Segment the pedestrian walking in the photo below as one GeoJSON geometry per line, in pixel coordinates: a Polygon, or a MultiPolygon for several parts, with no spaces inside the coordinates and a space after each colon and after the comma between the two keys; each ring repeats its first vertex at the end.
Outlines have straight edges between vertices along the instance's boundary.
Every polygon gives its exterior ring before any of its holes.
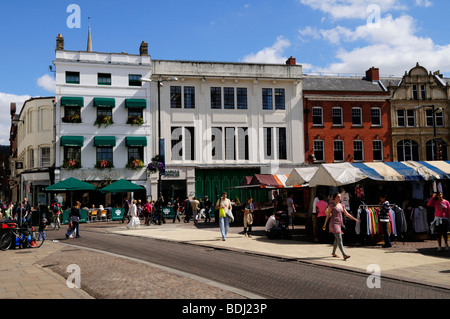
{"type": "Polygon", "coordinates": [[[123,215],[122,223],[124,223],[126,217],[127,218],[129,223],[128,215],[130,206],[130,204],[127,197],[125,195],[124,200],[123,207],[125,211],[124,212],[124,217],[123,215]]]}
{"type": "Polygon", "coordinates": [[[220,210],[219,211],[219,225],[222,237],[222,240],[225,241],[229,228],[229,215],[227,215],[231,212],[232,208],[230,200],[227,197],[227,193],[223,192],[221,198],[217,201],[216,205],[216,209],[220,210]]]}
{"type": "Polygon", "coordinates": [[[138,215],[137,204],[137,200],[133,200],[131,206],[130,204],[129,217],[129,223],[127,224],[127,228],[134,227],[136,228],[137,227],[140,225],[140,221],[138,215]]]}
{"type": "Polygon", "coordinates": [[[212,202],[210,201],[208,196],[206,195],[205,194],[205,199],[204,203],[205,209],[205,223],[211,222],[211,218],[210,211],[212,206],[212,202]]]}
{"type": "Polygon", "coordinates": [[[432,223],[432,227],[434,227],[437,233],[438,251],[442,251],[442,245],[441,236],[444,240],[445,246],[445,250],[449,250],[448,241],[449,222],[450,214],[450,203],[443,198],[443,192],[439,191],[433,194],[432,198],[428,202],[427,206],[434,208],[435,212],[435,217],[432,223]]]}
{"type": "Polygon", "coordinates": [[[180,221],[181,223],[180,214],[182,209],[179,202],[179,197],[177,197],[174,202],[173,205],[173,209],[175,213],[173,220],[173,222],[174,224],[177,219],[179,223],[180,221]]]}
{"type": "Polygon", "coordinates": [[[334,193],[332,199],[327,209],[327,216],[324,224],[322,228],[326,230],[326,225],[329,219],[330,221],[329,228],[329,232],[334,234],[335,238],[333,245],[332,256],[338,258],[340,257],[336,253],[337,246],[341,251],[345,260],[351,257],[346,254],[344,249],[342,235],[345,228],[343,221],[343,213],[349,218],[355,221],[358,220],[348,213],[344,206],[341,203],[341,195],[338,193],[334,193]]]}
{"type": "Polygon", "coordinates": [[[273,194],[274,199],[273,197],[272,203],[274,207],[273,213],[274,212],[283,211],[283,200],[281,195],[279,195],[277,190],[275,190],[274,189],[273,194]]]}
{"type": "Polygon", "coordinates": [[[197,224],[198,220],[199,208],[200,203],[195,196],[194,196],[191,201],[191,205],[193,217],[194,224],[197,224]]]}
{"type": "Polygon", "coordinates": [[[188,196],[186,198],[183,203],[183,211],[185,216],[184,221],[185,223],[189,223],[190,219],[192,215],[192,210],[191,203],[188,196]]]}
{"type": "Polygon", "coordinates": [[[296,213],[296,209],[293,197],[294,197],[294,193],[290,193],[289,197],[287,199],[287,206],[289,221],[289,227],[293,227],[291,228],[294,229],[293,223],[294,213],[296,213]]]}
{"type": "Polygon", "coordinates": [[[246,204],[244,208],[243,224],[244,230],[244,236],[251,238],[252,237],[250,233],[252,230],[253,218],[254,206],[252,197],[249,197],[246,204]]]}
{"type": "Polygon", "coordinates": [[[71,219],[73,225],[73,229],[76,234],[75,238],[80,238],[79,228],[79,224],[81,217],[80,209],[81,205],[82,204],[78,201],[77,201],[75,206],[71,208],[71,210],[69,216],[71,219]]]}
{"type": "Polygon", "coordinates": [[[146,202],[144,205],[143,210],[145,221],[145,225],[148,226],[150,225],[150,222],[152,214],[152,210],[153,208],[151,204],[149,199],[148,198],[146,202]]]}
{"type": "Polygon", "coordinates": [[[388,201],[387,200],[387,196],[383,194],[383,195],[380,196],[379,211],[379,219],[381,226],[383,234],[384,240],[384,244],[381,246],[384,248],[388,248],[392,247],[389,231],[389,224],[390,220],[389,217],[390,205],[388,201]]]}
{"type": "MultiPolygon", "coordinates": [[[[315,206],[315,214],[317,217],[317,225],[322,225],[325,223],[326,217],[326,210],[328,206],[327,202],[325,200],[325,196],[323,193],[319,193],[317,199],[315,206]]],[[[315,241],[318,242],[322,243],[326,242],[327,235],[326,234],[326,229],[322,229],[320,226],[320,229],[315,229],[315,241]]]]}

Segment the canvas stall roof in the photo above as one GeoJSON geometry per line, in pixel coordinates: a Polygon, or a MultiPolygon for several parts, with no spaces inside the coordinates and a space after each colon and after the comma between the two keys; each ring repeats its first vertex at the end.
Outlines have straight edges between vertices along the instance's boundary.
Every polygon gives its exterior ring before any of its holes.
{"type": "Polygon", "coordinates": [[[361,170],[354,166],[350,163],[338,163],[334,164],[322,164],[314,175],[309,182],[309,187],[324,186],[340,186],[349,184],[356,183],[367,178],[367,177],[361,170]]]}
{"type": "Polygon", "coordinates": [[[319,167],[320,166],[310,166],[312,167],[308,167],[294,168],[286,181],[286,186],[299,186],[309,182],[314,175],[317,171],[319,167]]]}

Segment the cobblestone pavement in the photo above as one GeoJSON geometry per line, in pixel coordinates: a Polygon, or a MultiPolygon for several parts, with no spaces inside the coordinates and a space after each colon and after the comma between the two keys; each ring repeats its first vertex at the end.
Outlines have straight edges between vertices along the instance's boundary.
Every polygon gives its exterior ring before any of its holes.
{"type": "Polygon", "coordinates": [[[72,263],[77,265],[82,269],[81,282],[82,289],[96,299],[243,299],[243,296],[182,275],[175,274],[143,263],[124,258],[78,248],[66,247],[40,260],[38,264],[51,270],[64,277],[68,277],[67,266],[72,263]]]}
{"type": "MultiPolygon", "coordinates": [[[[44,246],[32,253],[17,251],[0,252],[0,256],[7,257],[0,259],[0,298],[21,298],[25,295],[16,292],[24,292],[40,286],[40,293],[45,292],[46,299],[87,299],[91,298],[104,299],[230,299],[259,298],[252,295],[207,281],[200,278],[159,268],[154,265],[105,253],[69,246],[65,246],[55,242],[47,241],[44,246]],[[79,265],[83,272],[82,290],[76,289],[68,289],[65,284],[65,279],[70,275],[67,271],[68,262],[79,265]],[[50,278],[58,283],[54,286],[48,287],[49,283],[37,283],[30,279],[24,280],[23,272],[36,273],[46,282],[50,278]],[[22,271],[18,276],[10,278],[9,274],[11,270],[22,271]],[[17,265],[11,269],[12,264],[17,265]],[[14,279],[17,283],[13,286],[14,279]]],[[[437,245],[435,240],[425,240],[418,242],[394,242],[394,246],[389,251],[393,253],[398,252],[442,257],[444,261],[450,259],[450,252],[436,252],[437,245]]],[[[108,232],[124,226],[122,223],[106,223],[82,224],[82,231],[108,232]]],[[[298,236],[294,236],[294,240],[303,241],[310,241],[301,229],[296,229],[298,236]]],[[[242,232],[242,227],[231,227],[230,232],[237,234],[242,232]]],[[[263,227],[255,227],[254,233],[263,232],[263,227]]],[[[379,245],[363,247],[371,249],[381,249],[379,245]]],[[[183,227],[195,228],[192,224],[187,224],[183,227]]],[[[151,226],[154,227],[166,227],[169,225],[151,226]]],[[[28,293],[27,298],[33,298],[33,295],[28,293]]],[[[42,298],[42,295],[35,295],[36,298],[42,298]]]]}

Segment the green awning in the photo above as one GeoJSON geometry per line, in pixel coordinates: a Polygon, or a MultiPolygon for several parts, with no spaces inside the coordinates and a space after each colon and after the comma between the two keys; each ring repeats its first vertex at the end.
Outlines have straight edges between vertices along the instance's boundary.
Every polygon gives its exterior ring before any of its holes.
{"type": "Polygon", "coordinates": [[[147,145],[147,138],[145,137],[126,137],[126,146],[128,147],[139,146],[146,147],[147,145]]]}
{"type": "Polygon", "coordinates": [[[45,188],[44,190],[49,192],[54,191],[52,192],[57,192],[62,191],[60,192],[71,191],[94,191],[98,188],[97,187],[91,184],[77,179],[72,177],[69,178],[58,183],[57,183],[45,188]]]}
{"type": "Polygon", "coordinates": [[[82,136],[62,136],[60,142],[61,146],[76,147],[82,147],[84,144],[84,137],[82,136]]]}
{"type": "Polygon", "coordinates": [[[61,97],[61,106],[74,106],[83,107],[84,105],[84,98],[82,97],[61,97]]]}
{"type": "Polygon", "coordinates": [[[115,99],[113,98],[94,98],[94,106],[97,107],[106,107],[113,108],[116,106],[115,99]]]}
{"type": "Polygon", "coordinates": [[[96,136],[98,137],[94,137],[94,145],[97,146],[116,146],[116,137],[114,136],[96,136]]]}
{"type": "Polygon", "coordinates": [[[144,99],[126,99],[125,104],[126,108],[146,108],[147,106],[147,101],[144,99]]]}
{"type": "Polygon", "coordinates": [[[144,191],[147,189],[143,186],[138,185],[126,180],[122,179],[121,179],[99,190],[103,193],[122,193],[131,192],[144,191]]]}

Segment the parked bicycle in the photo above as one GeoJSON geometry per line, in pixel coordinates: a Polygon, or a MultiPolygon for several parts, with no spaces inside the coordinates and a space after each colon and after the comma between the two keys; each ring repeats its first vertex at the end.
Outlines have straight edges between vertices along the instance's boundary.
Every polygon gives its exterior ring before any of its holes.
{"type": "Polygon", "coordinates": [[[34,226],[26,227],[17,227],[17,225],[9,224],[0,238],[0,248],[3,252],[11,248],[15,248],[17,246],[20,248],[38,248],[42,246],[45,240],[45,236],[43,232],[36,230],[34,226]]]}

